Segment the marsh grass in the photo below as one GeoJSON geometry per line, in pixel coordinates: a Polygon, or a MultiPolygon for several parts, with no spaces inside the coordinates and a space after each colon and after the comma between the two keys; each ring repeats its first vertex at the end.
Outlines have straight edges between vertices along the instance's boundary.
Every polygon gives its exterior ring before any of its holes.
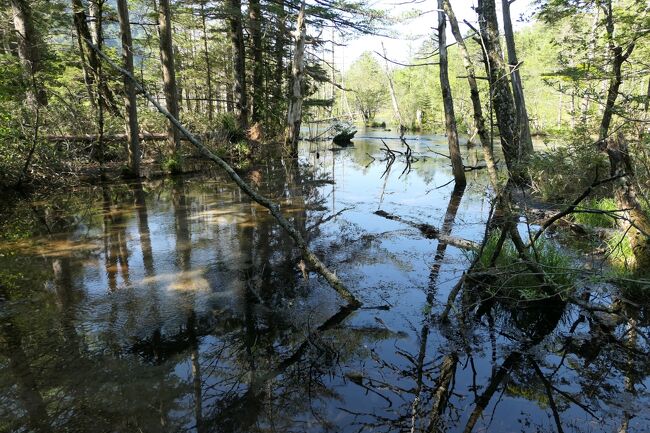
{"type": "MultiPolygon", "coordinates": [[[[478,260],[479,270],[489,272],[494,276],[489,285],[489,290],[492,295],[532,301],[550,296],[546,288],[539,282],[539,276],[534,274],[526,265],[520,257],[516,249],[509,239],[505,242],[495,262],[494,267],[490,267],[491,261],[497,249],[499,235],[495,234],[489,237],[478,260]]],[[[573,270],[570,257],[562,253],[554,243],[540,238],[536,243],[535,248],[529,248],[528,254],[532,257],[536,257],[537,263],[544,270],[546,281],[561,294],[571,290],[575,285],[577,277],[577,271],[573,270]]]]}

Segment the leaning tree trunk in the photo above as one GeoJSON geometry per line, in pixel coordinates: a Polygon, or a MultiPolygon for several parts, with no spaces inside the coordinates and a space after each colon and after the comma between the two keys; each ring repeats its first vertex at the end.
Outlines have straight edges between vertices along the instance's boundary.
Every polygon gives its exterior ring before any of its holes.
{"type": "Polygon", "coordinates": [[[252,90],[251,118],[253,122],[259,122],[262,118],[264,92],[263,91],[263,57],[261,27],[262,14],[261,13],[259,0],[249,0],[249,18],[250,28],[249,30],[252,43],[253,53],[252,90]]]}
{"type": "MultiPolygon", "coordinates": [[[[177,89],[172,36],[170,2],[169,0],[160,0],[159,5],[158,18],[159,30],[160,52],[163,80],[163,84],[166,103],[166,107],[172,116],[179,119],[178,89],[177,89]]],[[[170,153],[178,153],[180,149],[180,139],[178,131],[170,121],[168,124],[168,142],[170,153]]]]}
{"type": "Polygon", "coordinates": [[[248,111],[246,85],[245,52],[242,24],[241,0],[226,0],[226,4],[228,16],[227,20],[229,24],[229,35],[232,47],[233,71],[233,88],[234,110],[240,127],[245,128],[248,123],[248,111]]]}
{"type": "Polygon", "coordinates": [[[303,0],[300,11],[298,15],[296,29],[293,35],[295,45],[292,63],[291,90],[290,94],[285,142],[292,156],[297,156],[297,149],[300,131],[302,111],[303,99],[304,61],[306,32],[305,17],[305,0],[303,0]]]}
{"type": "Polygon", "coordinates": [[[38,41],[38,36],[34,27],[31,5],[29,1],[25,0],[11,0],[14,26],[16,34],[18,53],[19,58],[21,62],[27,85],[26,97],[29,104],[33,106],[37,104],[42,106],[46,106],[48,102],[47,95],[41,81],[38,75],[42,68],[41,57],[38,41]]]}
{"type": "Polygon", "coordinates": [[[489,175],[492,182],[495,188],[497,187],[497,173],[493,155],[490,136],[485,124],[474,65],[472,61],[459,28],[458,22],[450,2],[450,0],[443,0],[443,8],[448,17],[452,33],[457,42],[460,53],[462,57],[464,66],[467,72],[467,78],[470,90],[470,96],[472,103],[474,115],[474,121],[481,143],[489,175]]]}
{"type": "MultiPolygon", "coordinates": [[[[129,157],[129,167],[132,175],[139,177],[140,171],[140,154],[139,129],[137,113],[136,89],[134,83],[126,77],[124,77],[124,88],[125,94],[124,98],[127,115],[127,126],[126,130],[128,138],[127,152],[129,157]]],[[[122,46],[122,57],[125,70],[132,74],[134,70],[133,55],[133,48],[127,0],[117,0],[118,17],[119,21],[122,46]]]]}
{"type": "Polygon", "coordinates": [[[510,3],[514,0],[502,0],[502,8],[505,38],[509,64],[511,72],[512,87],[517,117],[519,123],[520,143],[519,142],[521,159],[524,159],[533,153],[533,146],[525,100],[522,82],[519,70],[519,63],[517,58],[515,42],[511,19],[510,8],[510,3]]]}
{"type": "Polygon", "coordinates": [[[523,168],[520,163],[519,142],[519,130],[514,100],[508,82],[504,77],[508,76],[503,57],[500,43],[497,17],[495,7],[495,0],[479,0],[477,10],[479,15],[480,35],[484,50],[485,64],[489,80],[491,97],[496,114],[505,161],[511,176],[515,179],[523,178],[523,168]]]}
{"type": "Polygon", "coordinates": [[[439,67],[440,83],[444,109],[445,117],[445,123],[451,162],[454,177],[456,185],[466,185],[465,173],[458,140],[457,128],[454,110],[452,93],[449,81],[448,70],[448,59],[446,41],[446,17],[443,8],[443,0],[438,0],[438,34],[439,56],[439,67]]]}

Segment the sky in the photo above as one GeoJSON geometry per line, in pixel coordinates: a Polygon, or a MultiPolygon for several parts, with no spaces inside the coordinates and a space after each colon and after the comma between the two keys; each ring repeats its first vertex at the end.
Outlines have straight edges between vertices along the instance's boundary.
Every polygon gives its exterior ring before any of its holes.
{"type": "MultiPolygon", "coordinates": [[[[369,35],[348,41],[346,47],[337,47],[335,54],[337,69],[344,71],[365,51],[382,52],[382,41],[385,46],[388,58],[395,61],[405,63],[411,58],[425,40],[430,38],[437,24],[437,0],[370,0],[369,5],[374,8],[390,11],[390,16],[395,17],[404,16],[408,11],[418,10],[422,12],[421,16],[390,27],[388,31],[394,35],[392,38],[369,35]]],[[[458,20],[461,25],[461,32],[465,33],[469,30],[462,22],[466,20],[478,27],[476,14],[472,8],[476,4],[476,0],[452,0],[451,3],[458,20]]],[[[522,20],[521,16],[529,18],[534,10],[534,0],[516,0],[511,6],[511,16],[515,30],[530,24],[529,20],[522,20]]],[[[497,0],[497,15],[501,15],[501,1],[497,0]]],[[[448,25],[447,38],[449,42],[454,41],[448,25]]]]}

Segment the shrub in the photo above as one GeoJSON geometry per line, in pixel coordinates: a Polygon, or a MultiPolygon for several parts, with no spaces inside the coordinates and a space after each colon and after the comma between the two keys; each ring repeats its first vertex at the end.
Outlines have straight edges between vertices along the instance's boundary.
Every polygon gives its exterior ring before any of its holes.
{"type": "Polygon", "coordinates": [[[182,173],[182,160],[181,156],[177,154],[173,154],[165,158],[162,163],[161,166],[164,171],[173,174],[177,174],[182,173]]]}
{"type": "Polygon", "coordinates": [[[238,124],[237,120],[233,114],[229,113],[221,113],[216,117],[215,121],[215,125],[222,137],[229,142],[234,143],[244,140],[246,137],[245,131],[240,128],[238,124]]]}
{"type": "MultiPolygon", "coordinates": [[[[592,227],[604,227],[608,228],[616,226],[616,219],[604,213],[578,212],[573,214],[572,214],[575,222],[592,227]]],[[[593,198],[580,206],[580,209],[610,212],[617,210],[618,207],[614,199],[610,198],[597,199],[593,198]]]]}

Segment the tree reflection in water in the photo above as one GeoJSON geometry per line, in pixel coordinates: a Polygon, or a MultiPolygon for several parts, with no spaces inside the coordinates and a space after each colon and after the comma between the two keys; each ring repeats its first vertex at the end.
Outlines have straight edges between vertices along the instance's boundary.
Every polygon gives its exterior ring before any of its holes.
{"type": "Polygon", "coordinates": [[[413,163],[413,172],[398,179],[367,157],[381,152],[375,143],[359,140],[345,153],[323,152],[312,168],[293,161],[270,160],[249,175],[258,189],[278,202],[317,253],[338,271],[370,308],[355,310],[343,308],[318,277],[300,268],[300,260],[291,242],[264,210],[249,201],[232,185],[213,175],[106,185],[68,193],[50,202],[16,206],[13,223],[22,226],[26,238],[1,243],[0,268],[0,431],[267,432],[348,431],[391,432],[548,431],[568,432],[615,431],[640,432],[649,424],[648,302],[613,287],[582,289],[579,297],[526,302],[490,295],[479,287],[464,292],[452,306],[447,324],[438,320],[450,291],[469,260],[453,246],[421,237],[417,231],[371,214],[379,207],[419,221],[438,222],[441,232],[481,240],[486,214],[484,183],[476,172],[466,191],[432,188],[448,179],[447,163],[431,155],[413,163]]]}

